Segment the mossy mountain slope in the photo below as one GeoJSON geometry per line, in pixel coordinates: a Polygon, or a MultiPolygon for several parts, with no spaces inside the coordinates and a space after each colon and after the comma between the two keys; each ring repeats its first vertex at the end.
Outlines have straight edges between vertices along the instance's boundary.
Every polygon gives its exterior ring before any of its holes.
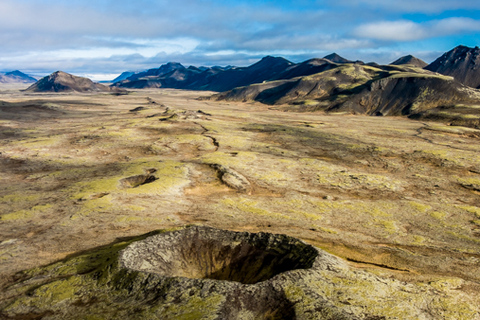
{"type": "Polygon", "coordinates": [[[294,105],[286,108],[308,111],[322,110],[329,111],[340,111],[372,115],[408,115],[440,106],[449,106],[461,103],[474,103],[479,101],[478,92],[463,85],[450,77],[439,75],[422,69],[407,65],[397,66],[392,65],[375,67],[358,64],[341,64],[329,70],[305,77],[299,77],[288,80],[278,81],[238,88],[214,96],[214,99],[238,101],[256,101],[272,105],[294,105]]]}

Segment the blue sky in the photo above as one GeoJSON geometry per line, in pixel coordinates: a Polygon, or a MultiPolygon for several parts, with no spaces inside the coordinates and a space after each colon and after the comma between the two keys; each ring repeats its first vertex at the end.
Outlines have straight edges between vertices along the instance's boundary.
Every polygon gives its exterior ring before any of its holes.
{"type": "Polygon", "coordinates": [[[411,54],[430,62],[443,53],[461,44],[473,47],[480,44],[480,0],[454,0],[330,0],[264,1],[238,0],[177,0],[173,1],[155,0],[0,0],[0,71],[20,70],[39,75],[61,70],[99,80],[112,78],[123,71],[153,68],[172,60],[187,65],[248,65],[267,55],[282,56],[296,62],[336,52],[348,59],[389,63],[403,55],[411,54]]]}

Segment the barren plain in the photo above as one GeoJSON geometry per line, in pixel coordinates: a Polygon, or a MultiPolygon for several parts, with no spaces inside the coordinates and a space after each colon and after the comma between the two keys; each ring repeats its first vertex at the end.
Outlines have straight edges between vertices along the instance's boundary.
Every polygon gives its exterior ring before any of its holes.
{"type": "Polygon", "coordinates": [[[11,289],[18,279],[17,272],[61,261],[78,253],[160,229],[172,230],[190,225],[207,226],[235,231],[264,232],[293,236],[337,256],[353,271],[348,281],[333,283],[326,297],[356,317],[368,319],[361,314],[374,314],[380,319],[480,319],[480,130],[434,122],[417,121],[399,117],[374,117],[362,115],[286,112],[262,104],[203,100],[212,93],[164,89],[130,91],[128,95],[94,94],[29,94],[10,89],[0,92],[0,283],[0,304],[13,319],[15,312],[6,307],[19,293],[11,289]],[[357,272],[364,272],[384,280],[386,287],[369,287],[353,275],[357,272]]]}

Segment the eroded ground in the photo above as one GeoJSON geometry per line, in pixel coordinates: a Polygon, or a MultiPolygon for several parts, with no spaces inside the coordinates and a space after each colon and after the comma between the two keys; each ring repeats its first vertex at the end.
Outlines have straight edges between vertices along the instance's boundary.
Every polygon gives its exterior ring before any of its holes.
{"type": "Polygon", "coordinates": [[[407,282],[435,285],[441,293],[470,299],[471,305],[479,307],[480,258],[480,130],[430,122],[420,122],[397,117],[374,117],[337,114],[280,112],[263,105],[196,100],[209,93],[168,90],[144,90],[121,96],[103,95],[25,95],[12,90],[0,95],[0,278],[4,284],[10,282],[15,272],[61,259],[72,253],[107,244],[119,238],[142,234],[154,230],[197,224],[238,231],[266,231],[294,236],[347,260],[351,265],[407,282]]]}

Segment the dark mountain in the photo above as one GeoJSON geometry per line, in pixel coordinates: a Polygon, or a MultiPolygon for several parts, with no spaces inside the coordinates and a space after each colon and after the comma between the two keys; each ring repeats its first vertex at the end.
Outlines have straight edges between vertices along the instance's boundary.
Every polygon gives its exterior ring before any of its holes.
{"type": "Polygon", "coordinates": [[[215,95],[213,99],[241,101],[256,101],[273,105],[285,105],[286,110],[316,111],[314,110],[340,111],[373,115],[411,115],[435,108],[460,104],[480,103],[480,95],[478,91],[469,88],[449,77],[439,75],[422,69],[407,65],[375,67],[352,63],[340,64],[333,68],[313,75],[243,87],[215,95]]]}
{"type": "Polygon", "coordinates": [[[239,86],[243,86],[270,80],[278,79],[287,69],[295,64],[283,58],[267,56],[262,59],[258,62],[248,67],[227,67],[197,68],[192,66],[187,68],[178,63],[170,63],[163,65],[157,69],[151,69],[131,76],[125,80],[115,83],[115,86],[127,88],[144,88],[148,87],[161,88],[171,88],[199,90],[225,91],[239,86]]]}
{"type": "Polygon", "coordinates": [[[41,79],[25,90],[25,91],[30,92],[98,92],[104,92],[117,91],[117,88],[113,89],[107,86],[101,84],[95,83],[89,79],[72,75],[61,71],[57,71],[48,76],[41,79]]]}
{"type": "Polygon", "coordinates": [[[0,74],[0,83],[33,83],[37,81],[36,79],[28,75],[17,70],[14,71],[5,73],[4,75],[0,74]]]}
{"type": "Polygon", "coordinates": [[[338,63],[351,63],[355,62],[347,59],[346,59],[335,53],[333,53],[324,57],[324,59],[327,59],[333,62],[338,63]]]}
{"type": "Polygon", "coordinates": [[[430,64],[424,69],[454,77],[458,81],[473,88],[480,88],[480,47],[471,48],[464,46],[459,46],[447,52],[430,64]]]}
{"type": "Polygon", "coordinates": [[[133,74],[133,75],[127,78],[127,80],[132,81],[143,78],[152,77],[157,77],[162,76],[171,72],[177,69],[185,69],[185,68],[182,64],[174,62],[170,62],[168,63],[163,65],[158,68],[152,69],[145,71],[133,74]]]}
{"type": "Polygon", "coordinates": [[[255,83],[260,83],[264,81],[276,80],[286,69],[295,64],[283,58],[267,56],[263,58],[258,62],[248,67],[238,68],[233,68],[219,72],[210,78],[208,83],[203,85],[207,90],[218,91],[225,91],[236,87],[249,85],[255,83]]]}
{"type": "Polygon", "coordinates": [[[406,65],[406,64],[415,66],[421,68],[425,68],[428,64],[422,60],[415,57],[411,55],[407,55],[400,58],[391,63],[393,65],[406,65]]]}
{"type": "Polygon", "coordinates": [[[135,74],[137,72],[127,71],[125,72],[124,72],[114,79],[112,81],[113,83],[117,82],[122,81],[135,74]]]}
{"type": "Polygon", "coordinates": [[[301,63],[292,65],[279,75],[276,80],[285,79],[289,79],[300,76],[305,76],[310,75],[328,70],[337,67],[338,65],[337,63],[333,63],[331,60],[323,58],[321,59],[315,58],[317,59],[311,59],[301,63]]]}

